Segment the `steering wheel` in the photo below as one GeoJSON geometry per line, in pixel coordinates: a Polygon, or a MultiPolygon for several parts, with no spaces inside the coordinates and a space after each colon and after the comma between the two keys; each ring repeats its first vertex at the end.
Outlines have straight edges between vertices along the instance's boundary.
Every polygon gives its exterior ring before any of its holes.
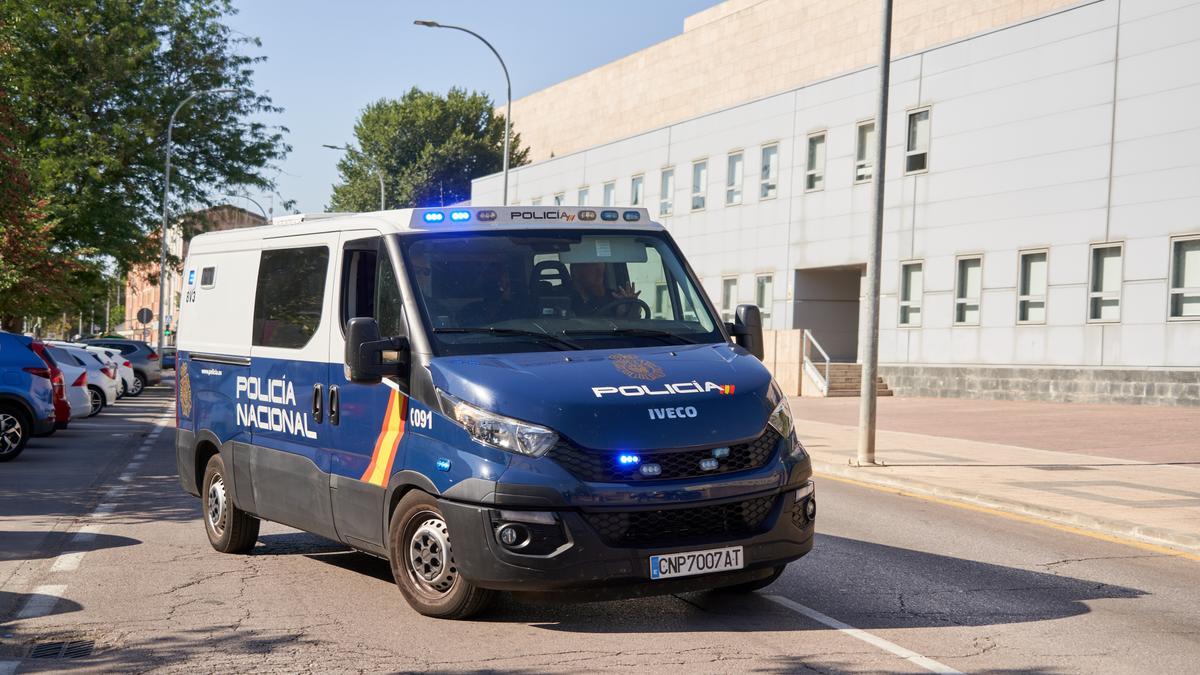
{"type": "Polygon", "coordinates": [[[647,303],[637,298],[617,298],[600,307],[596,310],[598,314],[604,314],[617,307],[625,305],[637,305],[641,315],[640,319],[646,320],[651,317],[651,310],[647,303]]]}

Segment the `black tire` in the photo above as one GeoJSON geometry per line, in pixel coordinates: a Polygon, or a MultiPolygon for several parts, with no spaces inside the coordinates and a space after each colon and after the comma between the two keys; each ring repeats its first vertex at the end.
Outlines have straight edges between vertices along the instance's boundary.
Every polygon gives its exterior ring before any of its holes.
{"type": "Polygon", "coordinates": [[[205,470],[201,494],[203,515],[206,533],[213,548],[221,553],[244,553],[250,551],[257,541],[260,525],[260,520],[236,507],[226,487],[225,478],[227,474],[221,457],[218,453],[210,459],[205,470]]]}
{"type": "Polygon", "coordinates": [[[773,568],[772,573],[765,578],[754,581],[742,583],[716,589],[717,592],[726,593],[750,593],[764,588],[772,584],[781,576],[787,565],[780,565],[773,568]]]}
{"type": "Polygon", "coordinates": [[[32,434],[32,424],[26,411],[18,405],[12,403],[0,402],[0,462],[10,461],[20,455],[32,434]]]}
{"type": "Polygon", "coordinates": [[[89,385],[88,389],[91,407],[87,418],[93,417],[100,413],[106,405],[104,392],[98,386],[89,385]]]}
{"type": "Polygon", "coordinates": [[[147,386],[147,381],[144,375],[140,373],[135,373],[134,382],[131,389],[127,393],[128,396],[136,398],[136,397],[140,396],[147,386]]]}
{"type": "Polygon", "coordinates": [[[389,528],[389,558],[393,575],[403,595],[412,608],[425,616],[448,619],[465,619],[483,610],[496,595],[493,591],[480,588],[463,577],[458,572],[449,542],[450,536],[442,513],[435,499],[426,493],[414,490],[403,497],[393,512],[389,528]],[[417,564],[423,565],[418,572],[417,564]],[[423,560],[419,564],[414,559],[423,560]]]}

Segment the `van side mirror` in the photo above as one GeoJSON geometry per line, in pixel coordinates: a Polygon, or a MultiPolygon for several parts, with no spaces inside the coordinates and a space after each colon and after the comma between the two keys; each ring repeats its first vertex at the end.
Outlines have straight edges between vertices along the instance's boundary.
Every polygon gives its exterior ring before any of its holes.
{"type": "Polygon", "coordinates": [[[764,343],[762,323],[760,309],[754,304],[743,304],[736,307],[735,322],[727,324],[730,334],[734,337],[735,343],[741,346],[761,361],[764,356],[764,343]]]}
{"type": "Polygon", "coordinates": [[[363,384],[373,384],[381,382],[383,377],[396,377],[406,381],[409,368],[409,348],[408,339],[401,337],[380,339],[377,319],[368,317],[351,318],[346,329],[345,364],[348,368],[350,381],[363,384]]]}

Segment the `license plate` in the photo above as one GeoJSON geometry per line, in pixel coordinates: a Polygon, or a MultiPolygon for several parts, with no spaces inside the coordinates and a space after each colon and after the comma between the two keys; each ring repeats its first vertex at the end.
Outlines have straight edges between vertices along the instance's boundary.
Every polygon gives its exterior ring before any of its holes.
{"type": "Polygon", "coordinates": [[[743,550],[741,546],[663,555],[650,556],[650,575],[652,580],[686,576],[741,569],[744,567],[743,550]]]}

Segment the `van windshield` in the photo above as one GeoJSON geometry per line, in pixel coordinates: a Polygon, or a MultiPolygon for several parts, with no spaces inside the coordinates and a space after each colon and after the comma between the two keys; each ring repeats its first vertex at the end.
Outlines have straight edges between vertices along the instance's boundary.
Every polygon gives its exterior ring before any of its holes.
{"type": "Polygon", "coordinates": [[[404,241],[406,264],[435,352],[442,355],[585,349],[598,349],[722,342],[723,336],[695,284],[665,237],[654,233],[551,231],[540,230],[527,232],[449,233],[410,238],[404,241]]]}

